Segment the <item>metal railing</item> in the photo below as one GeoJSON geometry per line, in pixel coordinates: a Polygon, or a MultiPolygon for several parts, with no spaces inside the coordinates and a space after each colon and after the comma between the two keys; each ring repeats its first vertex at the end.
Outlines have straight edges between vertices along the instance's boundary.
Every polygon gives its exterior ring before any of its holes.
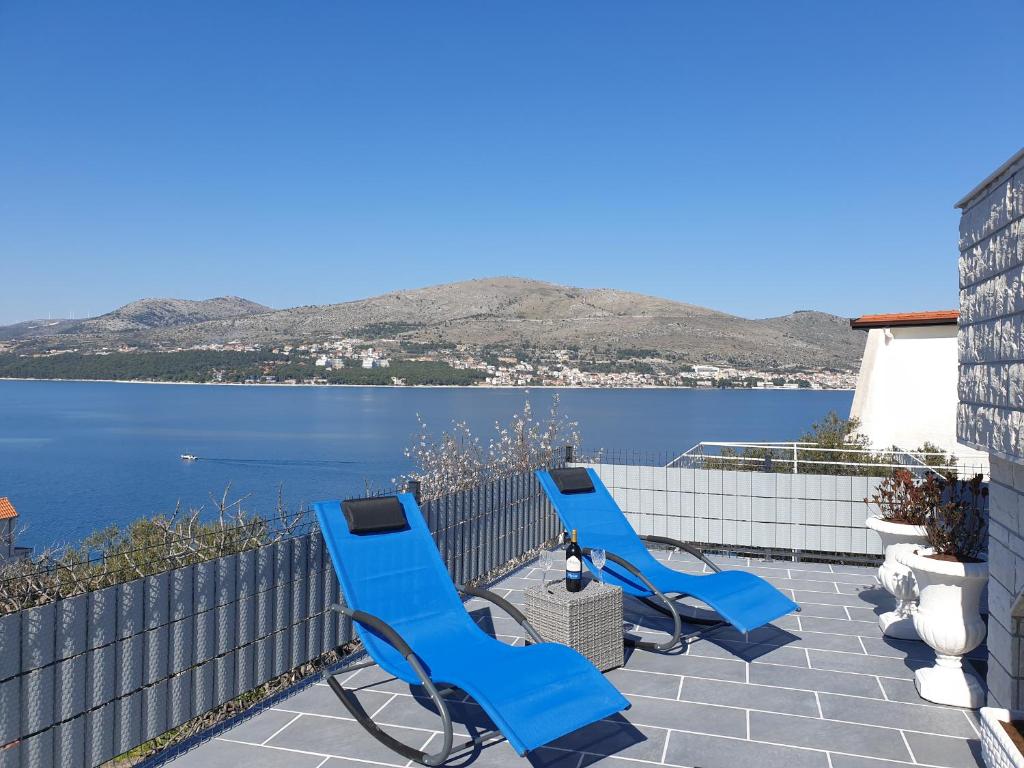
{"type": "Polygon", "coordinates": [[[829,473],[836,474],[886,474],[895,469],[910,469],[917,476],[933,473],[957,472],[962,475],[988,474],[988,469],[976,455],[900,449],[878,450],[849,447],[829,448],[806,442],[759,442],[703,441],[668,461],[664,466],[671,468],[711,468],[753,471],[829,473]]]}

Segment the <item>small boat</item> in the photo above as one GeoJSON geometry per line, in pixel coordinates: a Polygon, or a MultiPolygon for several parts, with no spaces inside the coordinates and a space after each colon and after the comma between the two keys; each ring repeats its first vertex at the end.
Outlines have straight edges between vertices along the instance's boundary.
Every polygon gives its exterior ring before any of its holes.
{"type": "Polygon", "coordinates": [[[189,453],[181,454],[180,458],[182,461],[191,462],[197,461],[198,457],[189,453]]]}

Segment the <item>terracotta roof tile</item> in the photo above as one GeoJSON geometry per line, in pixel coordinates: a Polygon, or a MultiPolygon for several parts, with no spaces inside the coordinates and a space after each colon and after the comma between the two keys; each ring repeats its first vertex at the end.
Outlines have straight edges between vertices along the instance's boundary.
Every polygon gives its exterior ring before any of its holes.
{"type": "Polygon", "coordinates": [[[897,313],[866,315],[851,320],[851,329],[863,329],[906,326],[943,325],[958,323],[959,310],[943,310],[937,311],[906,313],[897,313]]]}
{"type": "Polygon", "coordinates": [[[0,497],[0,520],[15,518],[18,514],[8,497],[0,497]]]}

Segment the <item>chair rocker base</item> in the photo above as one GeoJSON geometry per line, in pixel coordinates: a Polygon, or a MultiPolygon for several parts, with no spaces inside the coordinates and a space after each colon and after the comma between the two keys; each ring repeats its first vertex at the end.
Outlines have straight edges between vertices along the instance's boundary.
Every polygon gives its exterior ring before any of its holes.
{"type": "Polygon", "coordinates": [[[404,758],[428,766],[439,766],[446,762],[452,755],[467,749],[479,748],[495,737],[504,738],[500,731],[494,730],[484,732],[460,744],[453,744],[453,727],[450,715],[443,697],[456,689],[447,687],[437,690],[432,684],[426,687],[442,721],[442,731],[443,743],[442,748],[437,752],[430,754],[403,743],[381,729],[363,707],[351,690],[344,688],[334,675],[376,665],[374,661],[367,661],[347,668],[338,673],[324,675],[327,683],[346,709],[363,728],[383,745],[404,758]]]}
{"type": "Polygon", "coordinates": [[[700,625],[699,629],[686,633],[682,633],[677,630],[670,641],[659,643],[652,641],[646,641],[624,635],[624,644],[628,647],[665,653],[669,653],[677,649],[686,650],[692,644],[707,637],[720,629],[730,626],[725,620],[721,619],[690,618],[679,615],[675,608],[675,602],[665,597],[665,606],[647,597],[638,597],[637,599],[663,616],[682,622],[700,625]]]}

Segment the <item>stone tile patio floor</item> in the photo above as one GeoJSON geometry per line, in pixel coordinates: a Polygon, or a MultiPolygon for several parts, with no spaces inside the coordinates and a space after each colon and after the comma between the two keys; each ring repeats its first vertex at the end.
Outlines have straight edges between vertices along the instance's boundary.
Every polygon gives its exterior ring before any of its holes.
{"type": "MultiPolygon", "coordinates": [[[[923,643],[886,640],[877,629],[876,614],[891,608],[891,600],[875,583],[873,568],[715,557],[723,567],[742,567],[763,576],[802,604],[802,612],[745,636],[728,629],[693,644],[685,655],[631,652],[624,667],[607,674],[632,703],[630,711],[585,728],[521,759],[503,739],[450,759],[451,766],[542,766],[580,768],[599,762],[610,768],[627,768],[641,764],[711,768],[894,768],[911,765],[962,767],[981,765],[976,712],[925,703],[916,693],[912,671],[929,663],[933,653],[923,643]]],[[[319,681],[171,761],[172,768],[337,768],[373,765],[404,767],[411,765],[373,739],[351,719],[325,683],[319,681]]],[[[421,748],[437,747],[439,720],[427,701],[413,695],[411,688],[374,667],[339,676],[348,687],[358,688],[363,708],[396,737],[421,748]]],[[[482,627],[508,643],[523,644],[518,625],[490,603],[473,599],[466,607],[482,627]]],[[[458,736],[493,728],[479,707],[456,694],[450,707],[458,736]]],[[[539,571],[530,564],[498,582],[492,589],[518,603],[525,587],[538,583],[539,571]]],[[[626,611],[640,633],[654,631],[663,620],[630,599],[626,611]]],[[[701,573],[700,564],[681,553],[658,552],[671,567],[701,573]]],[[[975,652],[971,663],[984,675],[985,648],[975,652]]]]}

